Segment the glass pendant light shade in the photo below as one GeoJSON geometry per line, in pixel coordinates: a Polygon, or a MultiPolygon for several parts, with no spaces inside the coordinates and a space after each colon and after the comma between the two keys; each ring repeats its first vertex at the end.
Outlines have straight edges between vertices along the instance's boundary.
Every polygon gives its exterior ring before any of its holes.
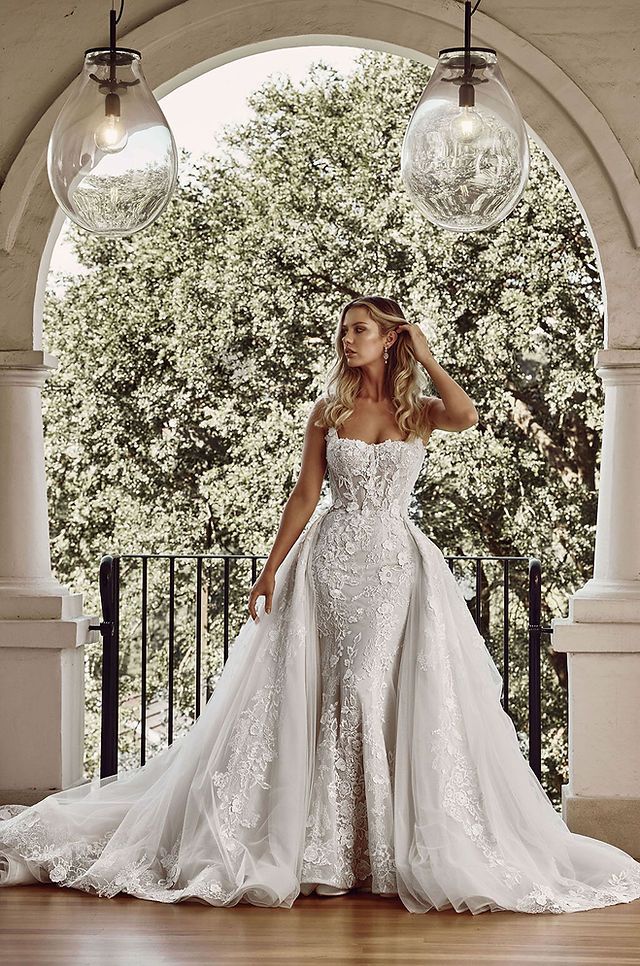
{"type": "Polygon", "coordinates": [[[448,48],[440,51],[438,62],[412,115],[404,137],[401,156],[401,178],[411,198],[421,212],[435,225],[449,230],[471,232],[490,228],[505,218],[521,198],[527,182],[529,169],[529,145],[523,120],[503,78],[494,49],[472,47],[468,53],[465,70],[465,48],[448,48]]]}
{"type": "Polygon", "coordinates": [[[126,236],[145,228],[160,214],[170,199],[177,180],[177,151],[174,139],[165,117],[142,72],[140,52],[130,49],[105,47],[86,51],[82,71],[54,126],[48,146],[47,167],[51,187],[59,205],[74,222],[92,233],[113,237],[126,236]]]}

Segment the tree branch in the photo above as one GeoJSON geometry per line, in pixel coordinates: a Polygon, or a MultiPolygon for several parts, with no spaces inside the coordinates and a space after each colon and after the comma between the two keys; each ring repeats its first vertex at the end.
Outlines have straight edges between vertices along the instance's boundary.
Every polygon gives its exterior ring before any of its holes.
{"type": "Polygon", "coordinates": [[[515,424],[530,438],[535,442],[540,453],[551,467],[558,471],[562,480],[568,485],[581,477],[575,467],[571,466],[562,447],[555,443],[545,428],[537,421],[533,412],[516,385],[509,380],[506,385],[513,399],[512,413],[515,424]]]}

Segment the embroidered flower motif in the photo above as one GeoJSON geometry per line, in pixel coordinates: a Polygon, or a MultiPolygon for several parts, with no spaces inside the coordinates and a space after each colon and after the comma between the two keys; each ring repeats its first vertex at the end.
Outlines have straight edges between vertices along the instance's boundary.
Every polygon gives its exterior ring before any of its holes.
{"type": "Polygon", "coordinates": [[[380,618],[385,619],[389,618],[393,615],[395,611],[395,607],[393,601],[389,600],[384,600],[379,603],[377,607],[376,612],[380,618]]]}
{"type": "Polygon", "coordinates": [[[49,877],[52,882],[62,882],[67,877],[68,871],[68,867],[60,862],[57,862],[49,872],[49,877]]]}
{"type": "Polygon", "coordinates": [[[306,846],[303,854],[303,858],[305,862],[314,864],[318,863],[320,855],[319,849],[313,844],[310,844],[306,846]]]}

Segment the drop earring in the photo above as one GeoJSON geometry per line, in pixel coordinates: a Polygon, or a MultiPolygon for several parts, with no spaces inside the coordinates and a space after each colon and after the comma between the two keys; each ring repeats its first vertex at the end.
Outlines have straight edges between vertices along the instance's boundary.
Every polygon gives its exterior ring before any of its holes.
{"type": "Polygon", "coordinates": [[[385,344],[383,356],[385,364],[388,362],[388,349],[386,345],[385,344]]]}

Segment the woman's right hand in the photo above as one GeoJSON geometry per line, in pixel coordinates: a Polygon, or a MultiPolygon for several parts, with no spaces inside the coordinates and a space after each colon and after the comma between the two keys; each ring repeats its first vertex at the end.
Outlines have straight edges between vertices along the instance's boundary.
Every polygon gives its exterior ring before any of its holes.
{"type": "Polygon", "coordinates": [[[272,599],[275,586],[275,576],[272,572],[263,570],[260,574],[251,588],[248,600],[248,609],[252,618],[255,622],[259,621],[256,611],[256,605],[257,599],[261,596],[265,596],[265,613],[271,613],[272,599]]]}

